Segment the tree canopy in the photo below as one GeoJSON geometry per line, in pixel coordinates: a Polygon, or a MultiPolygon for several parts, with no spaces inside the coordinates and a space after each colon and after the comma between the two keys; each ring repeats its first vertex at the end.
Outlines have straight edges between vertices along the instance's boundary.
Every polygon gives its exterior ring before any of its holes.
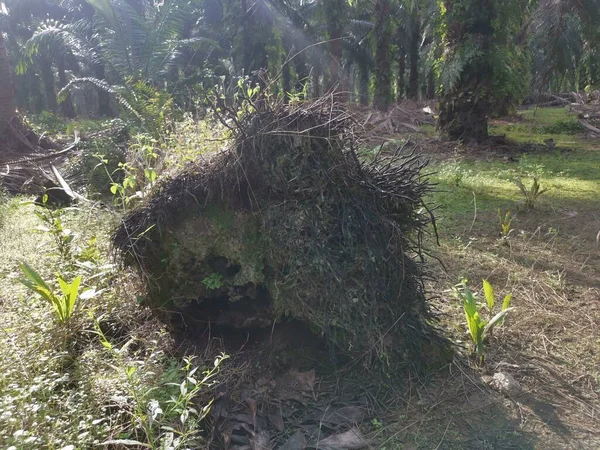
{"type": "Polygon", "coordinates": [[[505,114],[524,99],[546,91],[596,89],[600,81],[600,64],[597,57],[599,0],[543,0],[478,1],[466,0],[427,1],[399,0],[161,0],[4,0],[0,9],[0,20],[16,85],[16,100],[20,110],[38,112],[46,108],[72,118],[75,114],[111,116],[117,108],[136,109],[136,98],[152,92],[166,104],[168,98],[185,111],[217,85],[226,92],[242,77],[249,77],[253,83],[268,79],[273,94],[288,100],[335,91],[340,100],[385,110],[396,101],[440,98],[440,127],[450,138],[483,140],[487,135],[487,118],[495,114],[505,114]]]}

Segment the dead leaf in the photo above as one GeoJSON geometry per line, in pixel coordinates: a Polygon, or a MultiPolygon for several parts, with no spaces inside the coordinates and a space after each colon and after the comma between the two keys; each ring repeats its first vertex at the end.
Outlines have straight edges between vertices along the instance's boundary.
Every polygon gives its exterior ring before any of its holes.
{"type": "Polygon", "coordinates": [[[257,428],[256,418],[257,410],[257,406],[255,401],[251,398],[247,398],[246,401],[250,410],[252,423],[254,430],[258,429],[257,428]]]}
{"type": "Polygon", "coordinates": [[[364,448],[368,446],[368,442],[364,437],[358,428],[353,428],[340,434],[329,436],[329,437],[319,441],[316,446],[322,450],[356,450],[364,448]]]}
{"type": "Polygon", "coordinates": [[[278,411],[274,414],[268,416],[269,421],[273,424],[277,431],[282,432],[284,431],[284,425],[283,418],[281,410],[276,410],[278,411]]]}
{"type": "Polygon", "coordinates": [[[270,439],[269,435],[267,431],[262,430],[254,434],[250,440],[250,443],[252,450],[271,450],[270,443],[270,439]]]}
{"type": "Polygon", "coordinates": [[[294,378],[296,382],[298,390],[304,391],[313,392],[316,379],[316,374],[314,369],[311,370],[306,372],[300,372],[296,370],[291,370],[290,373],[294,378]]]}
{"type": "Polygon", "coordinates": [[[413,125],[409,123],[402,122],[398,124],[415,132],[416,132],[420,131],[420,127],[413,125]]]}
{"type": "Polygon", "coordinates": [[[277,449],[279,450],[306,450],[306,439],[302,432],[298,431],[287,440],[282,446],[277,449]]]}
{"type": "Polygon", "coordinates": [[[343,425],[355,425],[360,423],[364,420],[364,415],[362,409],[358,407],[354,406],[344,406],[334,411],[330,412],[323,417],[322,421],[338,426],[343,425]]]}

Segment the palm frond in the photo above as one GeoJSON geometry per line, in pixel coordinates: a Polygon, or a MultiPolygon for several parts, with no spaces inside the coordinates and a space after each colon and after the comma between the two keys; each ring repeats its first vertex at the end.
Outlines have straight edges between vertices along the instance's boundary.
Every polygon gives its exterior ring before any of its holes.
{"type": "Polygon", "coordinates": [[[110,85],[104,80],[92,77],[82,77],[80,78],[76,78],[72,80],[63,88],[59,91],[58,96],[59,102],[63,102],[71,91],[74,88],[79,85],[90,84],[114,96],[119,103],[138,119],[143,120],[139,114],[120,92],[114,87],[110,85]]]}
{"type": "Polygon", "coordinates": [[[21,50],[19,59],[17,63],[16,70],[18,74],[24,74],[33,62],[33,57],[43,52],[52,55],[57,58],[61,58],[69,54],[73,54],[79,59],[91,64],[97,63],[102,59],[97,51],[95,44],[87,38],[88,23],[84,21],[78,21],[71,23],[63,24],[56,21],[49,20],[42,23],[34,33],[32,37],[28,39],[21,50]]]}
{"type": "Polygon", "coordinates": [[[120,20],[116,10],[111,0],[86,0],[95,10],[97,14],[106,27],[102,29],[108,34],[109,39],[103,39],[106,49],[111,50],[111,52],[120,54],[125,64],[131,74],[134,70],[128,46],[129,40],[124,30],[124,27],[120,20]]]}

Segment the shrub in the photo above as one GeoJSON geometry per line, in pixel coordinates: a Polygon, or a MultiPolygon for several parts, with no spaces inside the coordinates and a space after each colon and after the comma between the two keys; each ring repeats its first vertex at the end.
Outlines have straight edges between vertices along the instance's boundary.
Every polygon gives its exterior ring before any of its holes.
{"type": "Polygon", "coordinates": [[[577,119],[573,118],[570,118],[561,120],[549,125],[542,127],[542,132],[550,134],[563,134],[572,135],[581,133],[585,131],[584,127],[577,119]]]}
{"type": "Polygon", "coordinates": [[[52,306],[55,316],[59,323],[63,324],[67,323],[73,314],[79,295],[79,288],[81,281],[81,276],[75,277],[71,283],[66,282],[61,274],[57,275],[57,279],[60,287],[61,293],[57,295],[48,285],[35,270],[25,263],[21,263],[20,268],[26,277],[20,281],[36,294],[38,294],[52,306]]]}

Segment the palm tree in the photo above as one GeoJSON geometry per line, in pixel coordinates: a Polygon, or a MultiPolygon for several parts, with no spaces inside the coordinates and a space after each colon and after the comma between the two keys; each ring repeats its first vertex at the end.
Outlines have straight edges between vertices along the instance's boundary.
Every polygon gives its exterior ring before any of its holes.
{"type": "Polygon", "coordinates": [[[10,122],[17,114],[14,86],[12,82],[12,72],[2,30],[0,28],[0,80],[3,80],[0,84],[0,133],[4,132],[7,128],[10,122]]]}
{"type": "Polygon", "coordinates": [[[440,103],[440,110],[438,126],[450,139],[474,140],[478,142],[488,139],[488,118],[491,108],[491,91],[493,76],[491,53],[493,42],[495,10],[495,0],[444,0],[445,11],[443,17],[446,32],[445,39],[447,58],[445,62],[446,78],[445,88],[440,103]]]}
{"type": "Polygon", "coordinates": [[[389,0],[377,0],[375,4],[375,25],[374,29],[375,37],[375,89],[373,102],[373,106],[377,109],[383,111],[387,110],[391,102],[391,69],[390,58],[392,31],[391,14],[391,6],[389,0]]]}
{"type": "Polygon", "coordinates": [[[420,12],[417,6],[415,5],[410,16],[408,28],[410,37],[408,42],[409,46],[408,52],[410,67],[409,78],[407,90],[407,97],[411,99],[418,99],[419,75],[420,49],[422,40],[421,29],[421,21],[420,12]]]}

